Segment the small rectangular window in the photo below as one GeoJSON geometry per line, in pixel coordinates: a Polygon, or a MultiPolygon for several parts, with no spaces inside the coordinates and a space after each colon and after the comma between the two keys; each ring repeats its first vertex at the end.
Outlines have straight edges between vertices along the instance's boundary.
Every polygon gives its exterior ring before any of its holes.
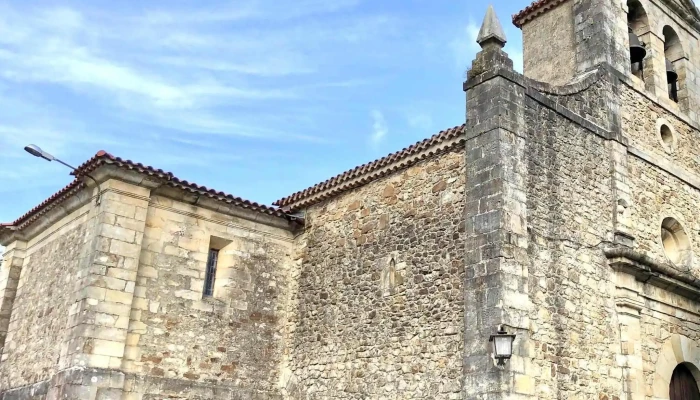
{"type": "Polygon", "coordinates": [[[207,262],[206,273],[203,291],[203,297],[209,297],[213,296],[215,279],[216,277],[216,270],[219,250],[215,249],[210,249],[207,262]]]}

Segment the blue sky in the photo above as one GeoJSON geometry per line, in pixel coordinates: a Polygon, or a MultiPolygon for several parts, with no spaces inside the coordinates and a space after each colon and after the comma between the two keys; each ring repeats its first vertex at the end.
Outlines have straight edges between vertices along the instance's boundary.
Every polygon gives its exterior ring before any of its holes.
{"type": "MultiPolygon", "coordinates": [[[[72,180],[64,166],[31,157],[21,149],[30,142],[76,166],[100,150],[174,172],[178,177],[259,202],[271,202],[355,166],[400,149],[437,132],[464,122],[465,101],[461,86],[465,72],[478,48],[474,40],[488,3],[447,0],[347,0],[123,1],[97,1],[83,2],[0,2],[0,222],[15,219],[72,180]]],[[[510,16],[529,4],[528,0],[499,0],[492,2],[510,40],[506,49],[519,66],[522,62],[520,33],[510,22],[510,16]]]]}

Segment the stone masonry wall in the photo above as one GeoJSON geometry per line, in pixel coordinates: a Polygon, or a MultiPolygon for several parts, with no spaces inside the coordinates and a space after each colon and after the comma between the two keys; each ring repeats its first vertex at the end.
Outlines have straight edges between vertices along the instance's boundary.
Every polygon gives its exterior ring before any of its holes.
{"type": "MultiPolygon", "coordinates": [[[[619,340],[612,295],[611,271],[601,251],[604,244],[612,239],[614,198],[610,171],[612,164],[610,145],[606,140],[529,98],[525,110],[526,151],[524,155],[527,165],[527,205],[530,264],[526,273],[532,305],[530,323],[532,365],[525,365],[525,373],[534,377],[534,399],[575,399],[612,398],[621,391],[621,371],[615,360],[619,340]]],[[[604,79],[576,96],[584,101],[576,103],[590,105],[602,98],[607,85],[604,79]]],[[[565,97],[556,101],[561,104],[570,103],[565,97]]],[[[577,114],[582,111],[571,107],[577,114]]]]}
{"type": "Polygon", "coordinates": [[[230,398],[231,394],[274,398],[283,348],[279,329],[284,326],[288,276],[288,262],[292,239],[290,232],[226,215],[159,196],[154,196],[148,212],[129,328],[124,366],[126,371],[136,375],[127,380],[126,392],[139,399],[156,398],[160,395],[175,396],[170,398],[230,398]],[[218,247],[220,252],[214,297],[203,299],[203,290],[209,247],[218,247]]]}
{"type": "Polygon", "coordinates": [[[556,85],[564,84],[570,81],[576,74],[575,58],[571,56],[574,52],[574,28],[573,1],[569,0],[535,19],[523,26],[523,59],[525,76],[536,80],[556,85]]]}
{"type": "Polygon", "coordinates": [[[406,399],[410,398],[461,399],[464,304],[462,286],[464,275],[464,203],[465,169],[463,148],[459,148],[312,207],[308,210],[304,252],[300,268],[296,306],[290,326],[289,390],[291,398],[326,399],[406,399]]]}
{"type": "Polygon", "coordinates": [[[664,252],[661,237],[661,225],[664,218],[673,217],[682,225],[691,242],[691,247],[695,254],[690,265],[676,265],[678,269],[685,272],[691,272],[695,277],[700,277],[700,262],[698,262],[697,252],[700,247],[700,218],[698,217],[697,206],[700,202],[700,190],[692,187],[665,172],[661,171],[647,162],[631,155],[629,161],[630,180],[633,196],[630,211],[630,218],[635,228],[635,249],[647,255],[660,262],[669,263],[664,252]]]}
{"type": "MultiPolygon", "coordinates": [[[[657,287],[638,283],[641,292],[645,297],[645,308],[641,310],[640,325],[640,343],[644,373],[645,400],[650,400],[654,398],[652,394],[654,390],[664,389],[668,390],[668,381],[658,379],[658,375],[670,376],[678,363],[675,358],[664,354],[664,348],[674,335],[680,335],[689,339],[694,342],[696,347],[700,344],[700,326],[697,322],[700,318],[697,311],[699,303],[677,295],[657,287]]],[[[694,363],[696,363],[700,354],[696,353],[694,363]]],[[[695,369],[699,366],[695,364],[695,369]]]]}
{"type": "Polygon", "coordinates": [[[621,111],[621,118],[622,132],[629,140],[630,145],[641,150],[659,160],[665,161],[677,168],[700,176],[700,148],[696,145],[699,133],[690,125],[665,109],[647,98],[634,89],[626,85],[621,85],[622,104],[621,111]],[[661,123],[668,125],[672,129],[673,145],[669,147],[664,145],[659,128],[661,123]]]}
{"type": "Polygon", "coordinates": [[[0,391],[25,385],[48,379],[59,370],[59,359],[62,348],[61,344],[67,340],[69,323],[69,311],[74,301],[74,291],[79,279],[79,273],[87,252],[86,244],[90,234],[89,205],[63,218],[40,235],[27,243],[26,251],[10,321],[8,333],[0,364],[0,391]]]}

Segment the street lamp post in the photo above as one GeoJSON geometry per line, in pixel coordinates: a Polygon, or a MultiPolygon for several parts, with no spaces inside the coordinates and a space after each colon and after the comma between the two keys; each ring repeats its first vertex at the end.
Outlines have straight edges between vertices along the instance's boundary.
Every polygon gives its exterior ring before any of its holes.
{"type": "MultiPolygon", "coordinates": [[[[24,150],[30,154],[36,157],[42,158],[48,161],[55,161],[69,168],[74,171],[77,171],[77,169],[63,161],[44,151],[38,146],[33,144],[31,144],[24,147],[24,150]]],[[[88,174],[83,174],[87,177],[93,180],[98,188],[98,192],[96,198],[96,205],[100,205],[101,195],[101,189],[99,184],[95,178],[88,174]]]]}

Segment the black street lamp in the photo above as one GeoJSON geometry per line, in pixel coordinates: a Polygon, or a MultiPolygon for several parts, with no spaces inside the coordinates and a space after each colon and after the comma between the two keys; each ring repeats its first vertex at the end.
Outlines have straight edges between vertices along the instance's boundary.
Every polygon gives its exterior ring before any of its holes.
{"type": "Polygon", "coordinates": [[[511,359],[512,353],[512,345],[516,335],[512,334],[508,334],[503,325],[499,325],[498,330],[496,335],[490,335],[489,342],[493,342],[493,346],[494,358],[498,361],[497,366],[505,366],[505,360],[511,359]]]}
{"type": "MultiPolygon", "coordinates": [[[[24,150],[30,154],[36,157],[42,158],[48,161],[55,161],[69,168],[74,171],[76,171],[76,168],[68,164],[48,153],[42,150],[38,145],[31,144],[24,147],[24,150]]],[[[98,189],[96,200],[96,205],[100,204],[101,191],[100,186],[96,179],[88,174],[83,174],[94,181],[98,189]]]]}

